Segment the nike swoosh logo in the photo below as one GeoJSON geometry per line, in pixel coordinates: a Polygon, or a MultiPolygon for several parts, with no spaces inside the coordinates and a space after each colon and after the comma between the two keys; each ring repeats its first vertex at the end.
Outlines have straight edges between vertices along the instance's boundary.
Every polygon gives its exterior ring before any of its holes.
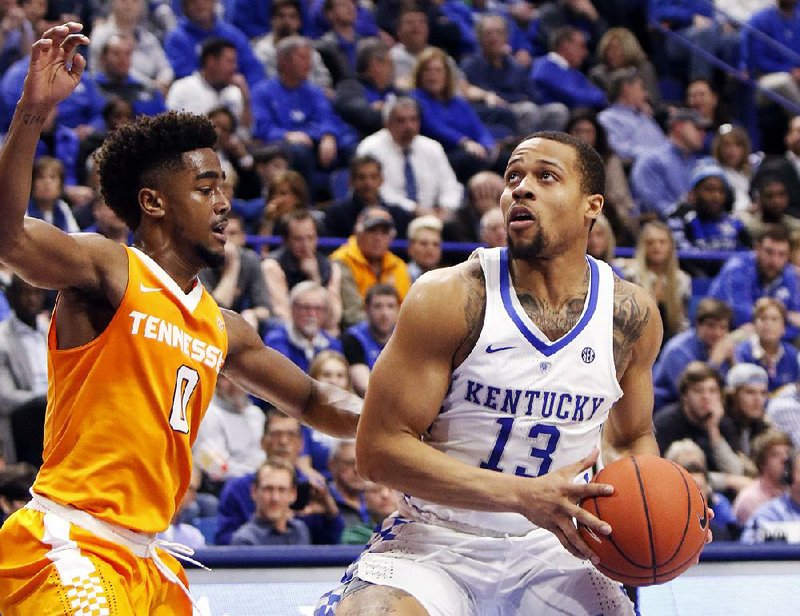
{"type": "Polygon", "coordinates": [[[515,348],[515,346],[509,346],[499,347],[493,348],[491,344],[489,344],[486,348],[486,353],[490,353],[489,354],[498,352],[515,348]]]}
{"type": "Polygon", "coordinates": [[[164,290],[161,288],[157,288],[145,286],[143,283],[140,283],[140,290],[143,294],[144,293],[160,292],[164,290]]]}
{"type": "Polygon", "coordinates": [[[702,529],[707,529],[708,519],[708,515],[707,510],[708,509],[704,508],[702,516],[698,515],[699,522],[702,529]]]}

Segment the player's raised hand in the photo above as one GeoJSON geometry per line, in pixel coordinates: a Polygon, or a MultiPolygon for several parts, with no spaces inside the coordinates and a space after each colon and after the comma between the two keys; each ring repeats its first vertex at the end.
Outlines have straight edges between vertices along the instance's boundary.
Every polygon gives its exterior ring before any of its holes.
{"type": "Polygon", "coordinates": [[[78,45],[85,45],[89,43],[89,38],[80,33],[84,25],[76,22],[68,22],[49,29],[33,44],[28,71],[24,84],[22,99],[23,105],[31,107],[45,107],[52,106],[68,97],[76,87],[86,66],[85,58],[76,52],[78,45]]]}
{"type": "Polygon", "coordinates": [[[522,508],[520,512],[537,525],[554,533],[567,550],[578,558],[596,560],[597,556],[583,539],[577,530],[574,518],[597,534],[608,535],[611,531],[610,526],[578,505],[580,499],[593,496],[608,495],[613,492],[613,487],[607,484],[575,482],[574,478],[593,466],[599,454],[598,450],[594,450],[590,455],[572,464],[534,479],[523,479],[520,485],[527,484],[521,496],[522,508]]]}

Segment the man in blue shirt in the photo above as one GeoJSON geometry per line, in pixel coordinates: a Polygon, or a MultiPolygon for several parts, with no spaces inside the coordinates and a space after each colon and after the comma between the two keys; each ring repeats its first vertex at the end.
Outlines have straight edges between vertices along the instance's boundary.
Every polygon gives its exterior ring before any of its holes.
{"type": "Polygon", "coordinates": [[[174,70],[176,79],[187,77],[200,68],[199,50],[203,41],[211,37],[218,37],[226,39],[235,45],[236,49],[240,72],[246,77],[248,84],[251,88],[265,77],[264,67],[255,56],[248,39],[238,28],[219,19],[216,12],[218,0],[181,0],[184,16],[179,19],[177,25],[167,36],[164,42],[164,50],[174,70]]]}
{"type": "Polygon", "coordinates": [[[599,109],[608,105],[605,93],[598,87],[580,70],[588,55],[585,33],[575,28],[566,26],[553,32],[550,38],[550,52],[533,63],[530,78],[537,91],[537,102],[541,104],[556,102],[561,102],[571,109],[578,107],[588,107],[599,109]]]}
{"type": "Polygon", "coordinates": [[[509,44],[508,26],[505,16],[490,14],[481,17],[476,29],[480,50],[462,60],[462,69],[469,83],[482,89],[485,93],[485,99],[478,103],[472,102],[478,107],[507,107],[513,112],[520,132],[525,134],[541,130],[562,130],[566,124],[569,112],[566,106],[559,102],[538,105],[534,102],[535,92],[532,82],[528,78],[528,71],[519,64],[512,54],[509,44]]]}
{"type": "Polygon", "coordinates": [[[743,68],[749,71],[751,78],[757,79],[760,86],[773,91],[791,100],[796,104],[800,104],[800,86],[798,82],[800,75],[800,63],[797,58],[800,53],[800,12],[797,8],[797,0],[778,0],[775,6],[768,7],[755,13],[748,21],[747,27],[742,29],[741,46],[741,63],[743,68]]]}
{"type": "Polygon", "coordinates": [[[293,468],[284,462],[267,462],[258,469],[253,480],[251,492],[255,505],[255,511],[251,519],[235,531],[231,541],[231,545],[306,545],[311,543],[310,531],[304,522],[295,518],[291,506],[297,497],[296,478],[293,468]]]}
{"type": "Polygon", "coordinates": [[[291,322],[287,324],[278,324],[271,327],[264,337],[265,344],[276,350],[296,364],[302,371],[307,372],[313,358],[322,350],[332,350],[342,352],[342,344],[338,339],[325,332],[323,327],[326,322],[329,308],[328,290],[320,284],[311,280],[306,280],[295,285],[289,293],[289,299],[291,314],[291,322]]]}
{"type": "Polygon", "coordinates": [[[653,118],[644,81],[634,67],[615,72],[612,77],[609,88],[609,95],[614,103],[598,114],[597,119],[606,131],[609,144],[616,154],[627,163],[632,163],[643,153],[657,146],[664,145],[668,139],[661,128],[653,118]]]}
{"type": "Polygon", "coordinates": [[[692,173],[704,143],[704,131],[709,122],[695,111],[687,109],[679,109],[670,116],[667,142],[653,148],[638,157],[631,171],[630,183],[633,196],[642,214],[653,213],[663,220],[672,212],[678,202],[690,190],[692,173]]]}
{"type": "Polygon", "coordinates": [[[400,305],[400,297],[396,288],[388,284],[378,283],[369,288],[365,297],[366,320],[349,327],[342,336],[345,356],[350,364],[350,374],[354,389],[358,395],[365,396],[370,373],[377,359],[391,335],[396,324],[400,305]]]}
{"type": "Polygon", "coordinates": [[[757,240],[753,251],[729,258],[709,287],[709,295],[724,301],[734,309],[733,326],[739,327],[752,321],[755,301],[761,297],[771,297],[781,300],[787,309],[787,325],[785,339],[790,341],[795,340],[800,332],[800,279],[789,261],[790,241],[788,231],[783,227],[776,225],[768,225],[757,240]]]}
{"type": "Polygon", "coordinates": [[[309,81],[312,53],[312,48],[308,39],[300,36],[291,36],[281,40],[277,49],[277,78],[265,80],[252,90],[252,110],[254,121],[253,136],[268,144],[278,144],[290,154],[291,167],[302,174],[314,191],[327,184],[327,176],[323,179],[318,175],[328,173],[335,167],[344,165],[355,146],[357,137],[354,130],[349,128],[334,112],[323,90],[309,81]]]}
{"type": "Polygon", "coordinates": [[[730,324],[733,313],[727,304],[719,300],[707,297],[701,300],[697,307],[694,327],[673,337],[664,347],[654,368],[655,411],[679,399],[678,382],[683,371],[690,362],[697,360],[705,362],[719,371],[722,376],[726,373],[731,360],[734,344],[730,335],[730,324]]]}

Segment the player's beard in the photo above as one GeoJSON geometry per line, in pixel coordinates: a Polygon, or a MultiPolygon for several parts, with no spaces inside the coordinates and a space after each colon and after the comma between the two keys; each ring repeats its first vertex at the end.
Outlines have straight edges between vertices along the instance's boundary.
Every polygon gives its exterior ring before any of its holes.
{"type": "Polygon", "coordinates": [[[198,243],[195,247],[195,253],[200,257],[201,261],[209,267],[214,268],[221,266],[225,260],[225,256],[224,252],[218,253],[212,251],[206,246],[198,243]]]}
{"type": "Polygon", "coordinates": [[[515,241],[511,233],[507,233],[507,241],[509,252],[514,259],[525,260],[534,260],[542,257],[549,243],[544,234],[540,231],[530,241],[515,241]]]}

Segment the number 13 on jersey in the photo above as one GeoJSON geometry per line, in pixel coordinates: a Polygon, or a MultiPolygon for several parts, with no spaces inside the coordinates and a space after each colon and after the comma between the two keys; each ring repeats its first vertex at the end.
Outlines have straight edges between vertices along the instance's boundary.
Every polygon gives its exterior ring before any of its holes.
{"type": "MultiPolygon", "coordinates": [[[[538,470],[534,473],[529,472],[528,466],[516,465],[513,471],[514,475],[529,477],[540,476],[548,472],[552,463],[552,456],[556,449],[560,436],[559,429],[555,425],[537,423],[532,426],[528,433],[528,438],[535,443],[529,450],[529,457],[539,460],[538,470]]],[[[487,459],[481,461],[480,467],[499,472],[506,472],[502,460],[504,452],[512,436],[514,417],[502,417],[495,420],[499,427],[498,435],[493,448],[487,459]]]]}

